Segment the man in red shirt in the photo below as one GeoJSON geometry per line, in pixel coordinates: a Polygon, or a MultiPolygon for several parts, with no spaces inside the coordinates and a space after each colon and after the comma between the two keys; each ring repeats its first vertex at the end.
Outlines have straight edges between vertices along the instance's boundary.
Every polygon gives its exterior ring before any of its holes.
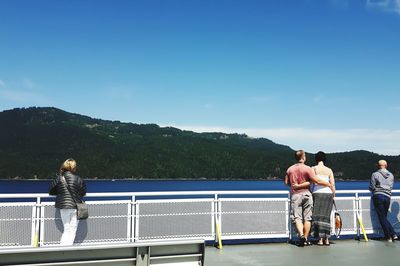
{"type": "Polygon", "coordinates": [[[300,237],[300,246],[309,245],[308,238],[310,233],[312,216],[313,199],[309,187],[312,182],[324,186],[331,187],[330,183],[317,178],[311,167],[305,165],[306,155],[302,149],[295,152],[295,156],[297,163],[288,168],[287,173],[284,180],[285,184],[290,186],[291,198],[291,218],[296,227],[296,229],[300,237]]]}

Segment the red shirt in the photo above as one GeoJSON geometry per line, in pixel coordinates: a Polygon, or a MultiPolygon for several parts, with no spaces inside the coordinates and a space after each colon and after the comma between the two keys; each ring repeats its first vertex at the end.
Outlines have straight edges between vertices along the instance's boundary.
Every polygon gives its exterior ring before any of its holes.
{"type": "MultiPolygon", "coordinates": [[[[296,184],[294,183],[301,184],[305,182],[308,181],[310,182],[310,178],[314,177],[315,176],[314,172],[311,167],[308,166],[302,163],[298,163],[288,168],[287,173],[287,175],[289,179],[290,184],[296,184]]],[[[292,194],[296,194],[308,192],[310,191],[309,188],[301,189],[297,190],[293,190],[292,185],[291,188],[291,192],[292,194]]]]}

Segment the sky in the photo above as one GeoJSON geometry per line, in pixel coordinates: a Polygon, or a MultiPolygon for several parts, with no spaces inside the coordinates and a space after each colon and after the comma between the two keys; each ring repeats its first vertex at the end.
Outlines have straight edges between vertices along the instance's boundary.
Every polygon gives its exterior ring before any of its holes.
{"type": "Polygon", "coordinates": [[[400,0],[130,0],[80,0],[36,1],[0,0],[0,111],[29,106],[56,107],[66,111],[103,119],[137,123],[152,123],[200,132],[244,133],[252,137],[264,137],[296,149],[304,149],[309,152],[339,152],[363,149],[386,155],[400,155],[400,54],[400,0]]]}

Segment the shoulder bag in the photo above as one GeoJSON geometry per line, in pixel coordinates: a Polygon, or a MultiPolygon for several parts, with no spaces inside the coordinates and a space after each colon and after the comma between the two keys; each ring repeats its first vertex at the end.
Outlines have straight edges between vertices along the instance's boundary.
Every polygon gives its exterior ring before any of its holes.
{"type": "Polygon", "coordinates": [[[82,200],[82,203],[80,203],[76,202],[65,179],[65,178],[62,174],[60,177],[62,181],[66,186],[70,194],[76,205],[77,209],[77,219],[79,220],[83,220],[88,218],[89,217],[88,208],[87,204],[82,200]]]}

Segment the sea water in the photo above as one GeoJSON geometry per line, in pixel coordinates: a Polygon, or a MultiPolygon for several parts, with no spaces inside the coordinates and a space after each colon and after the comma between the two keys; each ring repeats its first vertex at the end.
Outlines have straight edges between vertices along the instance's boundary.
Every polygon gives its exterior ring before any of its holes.
{"type": "MultiPolygon", "coordinates": [[[[289,188],[280,180],[225,180],[221,181],[217,180],[86,180],[88,193],[103,192],[147,192],[170,191],[213,191],[236,190],[286,190],[289,188]]],[[[0,193],[48,193],[50,180],[0,180],[0,193]]],[[[367,190],[369,183],[368,181],[336,181],[336,190],[367,190]]],[[[393,188],[400,189],[400,183],[398,181],[393,188]]]]}

